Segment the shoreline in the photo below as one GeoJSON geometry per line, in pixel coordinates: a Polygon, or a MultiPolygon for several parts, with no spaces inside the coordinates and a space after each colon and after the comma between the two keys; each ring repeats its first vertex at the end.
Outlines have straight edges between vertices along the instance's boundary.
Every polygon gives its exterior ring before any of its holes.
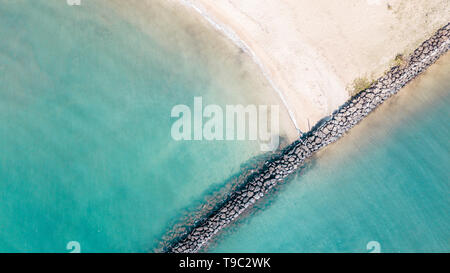
{"type": "Polygon", "coordinates": [[[395,66],[368,88],[354,96],[335,111],[332,115],[325,118],[299,140],[295,141],[271,161],[266,161],[263,166],[252,175],[241,189],[231,193],[229,198],[215,211],[206,219],[197,225],[179,241],[173,243],[166,251],[171,252],[197,252],[207,246],[209,242],[216,234],[236,220],[239,216],[246,212],[260,199],[272,191],[291,174],[303,166],[305,162],[317,152],[328,145],[337,141],[371,112],[419,75],[450,49],[450,22],[443,26],[434,35],[425,41],[408,57],[404,66],[395,66]]]}
{"type": "Polygon", "coordinates": [[[288,113],[289,117],[295,128],[299,133],[300,136],[302,133],[298,125],[294,114],[291,108],[287,102],[285,97],[283,93],[279,88],[274,82],[267,71],[266,67],[264,65],[249,45],[234,31],[225,24],[221,24],[221,23],[215,20],[203,9],[193,3],[189,0],[180,0],[181,3],[186,6],[193,9],[217,30],[220,32],[233,42],[236,46],[244,51],[253,61],[257,65],[261,71],[264,77],[268,82],[272,88],[277,94],[282,102],[288,113]]]}
{"type": "Polygon", "coordinates": [[[300,134],[291,108],[286,107],[286,98],[277,87],[274,88],[273,81],[265,74],[261,72],[262,63],[255,59],[249,46],[238,36],[227,31],[228,26],[223,24],[217,24],[210,18],[203,15],[202,11],[191,5],[192,0],[132,0],[126,3],[117,0],[113,0],[107,3],[110,9],[138,28],[145,34],[153,37],[162,48],[167,48],[173,55],[185,60],[189,59],[202,61],[202,68],[206,69],[209,77],[213,78],[212,83],[220,85],[223,95],[221,99],[228,104],[243,104],[280,105],[280,136],[285,137],[290,142],[298,139],[300,134]]]}
{"type": "Polygon", "coordinates": [[[398,54],[411,53],[414,48],[450,19],[447,14],[450,10],[442,0],[435,0],[425,3],[403,2],[395,0],[359,1],[351,1],[343,3],[333,3],[323,0],[314,2],[286,0],[278,1],[267,0],[262,3],[252,0],[244,2],[235,0],[220,0],[213,2],[209,0],[181,0],[180,3],[188,6],[201,16],[219,32],[248,54],[260,68],[261,72],[283,102],[297,131],[307,132],[318,122],[350,98],[350,90],[357,79],[363,78],[370,82],[374,78],[380,77],[391,65],[398,54]],[[419,33],[414,26],[420,23],[424,26],[419,33]],[[415,5],[422,5],[422,10],[414,9],[415,5]]]}

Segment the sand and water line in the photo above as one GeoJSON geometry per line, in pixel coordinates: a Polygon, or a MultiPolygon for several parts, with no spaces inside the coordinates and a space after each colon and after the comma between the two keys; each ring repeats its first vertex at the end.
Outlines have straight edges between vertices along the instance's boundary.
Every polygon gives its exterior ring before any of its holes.
{"type": "MultiPolygon", "coordinates": [[[[177,142],[170,135],[173,120],[170,116],[172,107],[178,104],[192,106],[194,96],[201,96],[205,104],[231,105],[244,104],[283,105],[259,72],[257,67],[248,56],[221,37],[216,37],[214,28],[198,22],[199,18],[182,15],[188,10],[175,10],[156,0],[143,12],[138,5],[121,8],[122,1],[82,1],[82,6],[68,6],[65,1],[2,1],[0,8],[0,33],[3,38],[0,44],[0,77],[2,84],[0,92],[0,196],[0,252],[64,252],[69,241],[78,241],[83,252],[105,252],[149,251],[156,247],[163,234],[183,215],[203,202],[205,196],[223,186],[230,176],[240,172],[242,164],[261,153],[257,141],[177,142]]],[[[286,112],[280,111],[281,133],[295,132],[286,112]]]]}
{"type": "MultiPolygon", "coordinates": [[[[239,174],[243,163],[260,154],[258,142],[174,142],[170,136],[170,109],[177,104],[192,105],[194,96],[202,96],[206,104],[277,104],[283,110],[283,103],[252,58],[195,16],[183,16],[192,12],[185,9],[175,9],[165,2],[152,1],[152,6],[144,10],[138,1],[131,1],[132,7],[124,7],[123,1],[84,1],[80,7],[68,7],[64,1],[1,1],[0,34],[5,38],[0,45],[0,77],[2,84],[0,92],[0,197],[0,252],[64,252],[69,241],[79,241],[82,252],[146,252],[156,247],[163,234],[185,214],[201,205],[207,196],[224,187],[232,175],[239,174]]],[[[296,135],[287,110],[280,117],[283,135],[296,135]]],[[[442,245],[404,237],[417,249],[441,249],[442,245]]],[[[441,198],[430,198],[430,207],[441,208],[449,204],[441,198]]],[[[337,236],[324,245],[334,250],[346,238],[337,236]]],[[[314,231],[317,226],[302,225],[309,238],[319,237],[314,231]]],[[[223,251],[237,250],[232,238],[223,244],[223,251]]],[[[247,251],[263,250],[263,246],[249,242],[247,251]]],[[[431,233],[434,239],[442,235],[442,230],[431,227],[431,233]]],[[[330,215],[337,225],[350,219],[330,215]]],[[[293,232],[291,237],[276,242],[282,251],[283,242],[297,238],[293,232]]],[[[315,250],[302,244],[287,250],[315,250]]],[[[341,196],[323,192],[338,204],[341,196]]],[[[329,225],[323,225],[322,234],[334,229],[329,225]]],[[[312,206],[304,214],[312,216],[316,209],[312,206]]],[[[233,238],[245,237],[245,228],[233,238]]],[[[379,209],[401,210],[394,205],[379,209]]],[[[266,251],[278,250],[268,245],[266,251]]],[[[442,224],[449,223],[444,216],[442,224]]],[[[417,222],[431,218],[422,217],[417,222]]]]}

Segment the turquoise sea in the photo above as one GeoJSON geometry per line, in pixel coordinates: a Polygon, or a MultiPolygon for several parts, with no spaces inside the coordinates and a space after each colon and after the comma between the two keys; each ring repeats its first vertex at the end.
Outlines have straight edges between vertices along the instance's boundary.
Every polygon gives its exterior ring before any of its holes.
{"type": "MultiPolygon", "coordinates": [[[[264,85],[256,90],[246,76],[252,69],[245,66],[246,59],[215,44],[213,39],[205,47],[199,46],[207,38],[193,35],[197,32],[206,35],[214,32],[209,29],[196,29],[187,23],[173,21],[170,25],[163,21],[150,21],[150,33],[142,31],[138,24],[124,19],[126,14],[120,14],[106,1],[82,1],[82,6],[68,6],[65,1],[54,0],[12,1],[0,0],[0,252],[67,252],[66,246],[69,241],[78,241],[82,252],[131,252],[151,251],[170,227],[187,212],[199,205],[205,196],[224,184],[229,177],[239,172],[241,164],[259,153],[259,144],[254,141],[174,141],[171,136],[171,127],[175,119],[171,118],[171,108],[179,103],[193,107],[194,96],[202,96],[204,104],[261,103],[254,90],[265,91],[264,85]],[[208,55],[214,48],[215,56],[208,55]]],[[[156,5],[151,11],[159,16],[172,17],[156,5]]]]}
{"type": "MultiPolygon", "coordinates": [[[[264,80],[250,59],[198,19],[186,15],[186,10],[173,10],[155,0],[144,9],[140,5],[142,1],[126,1],[139,8],[124,8],[124,1],[81,0],[81,6],[68,6],[64,0],[0,0],[0,252],[70,252],[65,246],[72,241],[79,242],[82,252],[139,252],[152,251],[164,235],[182,216],[196,208],[212,193],[219,189],[253,157],[262,154],[256,141],[174,141],[170,134],[174,119],[170,117],[171,108],[178,104],[193,105],[194,96],[202,96],[204,104],[273,104],[282,106],[277,97],[264,80]]],[[[448,57],[371,116],[338,143],[328,148],[311,162],[303,172],[289,182],[260,209],[226,231],[209,250],[226,252],[247,251],[267,252],[366,251],[368,241],[379,241],[382,251],[449,251],[450,225],[448,192],[449,136],[450,62],[448,57]]],[[[292,130],[290,123],[284,122],[280,132],[292,130]]],[[[280,120],[288,121],[287,113],[282,111],[280,120]]]]}
{"type": "Polygon", "coordinates": [[[450,252],[450,175],[449,171],[450,161],[450,80],[450,55],[447,54],[416,80],[380,107],[340,141],[326,148],[308,164],[306,168],[294,178],[249,217],[241,221],[222,235],[209,250],[215,252],[369,252],[378,250],[382,252],[450,252]]]}

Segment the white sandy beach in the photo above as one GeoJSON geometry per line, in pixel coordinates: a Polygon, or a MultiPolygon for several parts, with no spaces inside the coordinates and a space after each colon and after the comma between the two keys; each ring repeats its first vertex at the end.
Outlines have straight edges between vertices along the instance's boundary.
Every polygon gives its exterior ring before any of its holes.
{"type": "MultiPolygon", "coordinates": [[[[305,133],[318,121],[331,113],[346,101],[353,90],[353,81],[358,78],[365,78],[370,81],[379,77],[392,65],[397,54],[408,54],[435,31],[450,20],[450,6],[447,0],[348,0],[344,1],[330,0],[146,0],[137,1],[133,0],[125,2],[116,0],[109,2],[119,10],[127,10],[127,7],[136,7],[133,20],[145,20],[139,23],[144,28],[147,23],[160,24],[162,30],[172,21],[185,20],[185,36],[192,35],[194,43],[212,41],[211,32],[199,29],[194,30],[193,24],[209,25],[218,38],[228,39],[250,56],[257,65],[258,70],[266,79],[274,94],[280,97],[291,119],[290,123],[305,133]],[[156,12],[162,8],[173,10],[173,15],[163,15],[156,12]]],[[[174,44],[188,40],[181,37],[170,37],[169,33],[166,38],[174,44]]],[[[298,137],[293,127],[287,131],[289,141],[298,137]]],[[[264,92],[260,92],[266,101],[273,98],[264,92]]],[[[215,40],[210,53],[220,47],[215,40]]]]}
{"type": "Polygon", "coordinates": [[[450,6],[446,0],[411,1],[391,0],[350,0],[344,1],[320,0],[179,0],[193,6],[211,21],[221,26],[228,34],[237,35],[243,42],[256,61],[260,63],[262,71],[272,80],[273,88],[281,92],[299,128],[303,131],[307,131],[319,120],[329,114],[348,99],[354,79],[362,77],[375,79],[391,66],[396,54],[407,54],[440,27],[450,21],[450,6]]]}

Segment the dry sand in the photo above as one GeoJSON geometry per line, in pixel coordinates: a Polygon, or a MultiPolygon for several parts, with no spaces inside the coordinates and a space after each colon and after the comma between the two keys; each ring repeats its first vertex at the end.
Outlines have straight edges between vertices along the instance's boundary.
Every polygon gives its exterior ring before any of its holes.
{"type": "Polygon", "coordinates": [[[407,54],[440,27],[450,21],[450,5],[448,0],[347,0],[343,1],[331,0],[178,0],[182,3],[192,6],[197,13],[201,13],[211,24],[215,24],[218,32],[226,35],[235,40],[236,44],[250,54],[285,102],[297,127],[305,132],[323,117],[329,114],[348,99],[354,79],[365,77],[371,80],[379,76],[392,65],[396,54],[407,54]]]}

